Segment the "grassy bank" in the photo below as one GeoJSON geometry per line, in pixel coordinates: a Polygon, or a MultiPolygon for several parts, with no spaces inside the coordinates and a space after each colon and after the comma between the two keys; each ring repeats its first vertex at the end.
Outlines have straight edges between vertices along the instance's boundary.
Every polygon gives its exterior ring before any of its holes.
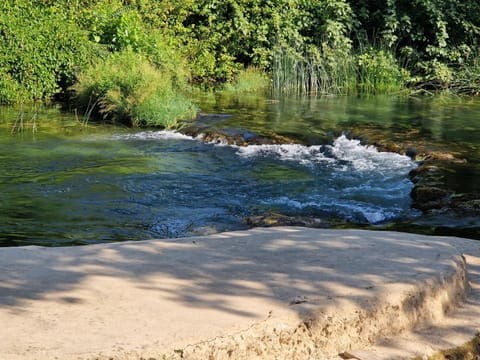
{"type": "Polygon", "coordinates": [[[75,100],[77,106],[85,116],[84,121],[88,121],[90,117],[101,117],[112,122],[126,124],[132,126],[157,126],[168,128],[175,126],[178,120],[192,118],[196,116],[196,109],[192,101],[182,94],[180,89],[177,89],[174,80],[174,73],[157,67],[141,54],[136,53],[129,48],[113,54],[103,61],[89,68],[80,75],[76,84],[71,87],[76,95],[75,100]]]}

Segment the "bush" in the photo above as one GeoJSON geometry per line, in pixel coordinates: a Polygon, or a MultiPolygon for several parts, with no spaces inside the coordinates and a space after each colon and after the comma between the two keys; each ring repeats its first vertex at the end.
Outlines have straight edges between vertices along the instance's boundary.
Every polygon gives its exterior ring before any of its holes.
{"type": "Polygon", "coordinates": [[[90,59],[94,50],[89,44],[87,34],[78,28],[65,8],[38,4],[31,0],[22,0],[16,1],[6,0],[0,8],[0,66],[2,78],[0,82],[0,103],[10,103],[18,101],[34,101],[49,98],[65,89],[74,82],[76,72],[84,66],[90,59]]]}
{"type": "Polygon", "coordinates": [[[3,72],[0,68],[0,104],[12,104],[21,102],[22,98],[29,97],[22,94],[23,90],[18,82],[8,73],[3,72]]]}
{"type": "Polygon", "coordinates": [[[409,59],[407,66],[414,74],[418,83],[422,83],[421,86],[432,89],[443,89],[448,88],[455,77],[455,73],[466,64],[479,47],[480,21],[480,1],[465,1],[449,0],[435,1],[427,0],[405,1],[349,0],[356,18],[354,29],[353,38],[360,39],[360,43],[365,42],[379,41],[395,51],[397,57],[409,59]]]}
{"type": "Polygon", "coordinates": [[[78,83],[71,88],[76,92],[78,105],[86,114],[97,113],[107,120],[135,126],[149,125],[154,126],[173,127],[179,119],[193,118],[196,114],[196,109],[192,102],[184,96],[173,86],[171,74],[160,70],[149,62],[144,55],[136,53],[130,48],[120,52],[114,53],[104,61],[90,68],[79,76],[78,83]]]}
{"type": "Polygon", "coordinates": [[[176,47],[172,46],[170,38],[158,30],[153,30],[144,36],[142,42],[138,47],[138,51],[144,54],[152,64],[162,71],[170,74],[173,82],[173,85],[178,88],[183,88],[187,87],[191,76],[187,61],[180,51],[176,47]]]}
{"type": "Polygon", "coordinates": [[[392,53],[382,49],[369,48],[365,51],[357,56],[357,91],[364,94],[391,93],[397,92],[403,89],[409,78],[409,73],[398,65],[397,61],[392,53]]]}
{"type": "Polygon", "coordinates": [[[78,21],[89,33],[89,37],[92,42],[104,45],[111,51],[119,51],[129,47],[136,50],[142,42],[146,30],[144,24],[140,15],[133,6],[126,6],[122,0],[109,0],[107,1],[97,1],[92,3],[92,5],[85,8],[79,8],[80,14],[78,21]]]}

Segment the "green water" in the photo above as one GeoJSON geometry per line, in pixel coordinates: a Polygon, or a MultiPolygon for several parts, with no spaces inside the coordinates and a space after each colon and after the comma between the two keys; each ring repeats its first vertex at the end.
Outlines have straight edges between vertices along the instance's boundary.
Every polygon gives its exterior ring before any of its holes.
{"type": "Polygon", "coordinates": [[[470,98],[466,99],[441,97],[433,98],[403,98],[381,96],[369,97],[345,97],[275,98],[240,95],[213,94],[204,97],[200,103],[203,113],[235,114],[235,116],[218,122],[218,126],[243,126],[249,129],[259,131],[273,131],[277,133],[303,136],[307,139],[323,138],[330,131],[352,131],[364,128],[381,131],[388,137],[405,136],[408,131],[417,130],[420,135],[416,140],[432,141],[432,145],[447,145],[452,142],[460,142],[478,147],[480,139],[480,98],[470,98]]]}
{"type": "Polygon", "coordinates": [[[234,114],[234,116],[222,119],[214,119],[210,125],[216,128],[240,127],[261,133],[275,133],[297,138],[308,144],[324,143],[344,132],[353,137],[362,139],[366,143],[373,144],[380,139],[394,143],[405,144],[431,151],[447,152],[452,153],[457,157],[468,161],[469,166],[456,169],[446,180],[450,188],[460,191],[480,191],[479,179],[480,171],[480,98],[452,98],[439,96],[431,98],[403,98],[379,96],[366,98],[356,97],[288,98],[282,99],[229,95],[211,95],[202,101],[202,110],[206,113],[234,114]]]}
{"type": "Polygon", "coordinates": [[[360,138],[364,145],[383,140],[421,146],[431,151],[447,151],[467,160],[469,165],[453,169],[442,179],[458,192],[480,192],[480,100],[396,98],[379,97],[367,98],[334,97],[305,99],[226,95],[207,95],[198,100],[202,113],[197,122],[198,127],[268,135],[273,133],[293,137],[303,144],[280,147],[252,146],[242,149],[230,146],[206,144],[201,141],[167,132],[138,130],[102,124],[84,124],[80,118],[53,108],[0,108],[0,246],[15,246],[29,244],[52,245],[71,245],[153,238],[184,236],[247,228],[245,218],[275,212],[296,216],[321,218],[342,226],[389,228],[427,233],[440,233],[478,237],[478,219],[457,219],[447,216],[425,216],[410,208],[409,193],[413,185],[408,181],[408,172],[416,165],[405,157],[381,153],[341,136],[345,132],[351,138],[360,138]]]}

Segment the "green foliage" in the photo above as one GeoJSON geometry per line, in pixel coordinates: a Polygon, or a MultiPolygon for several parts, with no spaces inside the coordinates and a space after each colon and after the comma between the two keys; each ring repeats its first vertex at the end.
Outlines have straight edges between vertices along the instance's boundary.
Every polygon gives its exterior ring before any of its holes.
{"type": "Polygon", "coordinates": [[[298,35],[293,38],[297,40],[293,43],[288,37],[279,40],[273,48],[272,72],[273,86],[276,91],[302,93],[346,93],[354,76],[352,65],[353,61],[352,52],[352,43],[348,35],[353,21],[351,9],[347,2],[342,0],[326,0],[322,1],[308,1],[302,2],[301,10],[298,18],[294,18],[291,25],[294,29],[295,24],[301,24],[298,35]]]}
{"type": "Polygon", "coordinates": [[[171,39],[158,30],[153,30],[144,36],[143,42],[138,47],[138,51],[146,56],[152,64],[161,70],[171,75],[174,86],[178,88],[186,88],[191,75],[187,59],[175,47],[171,42],[171,39]]]}
{"type": "Polygon", "coordinates": [[[69,13],[65,8],[43,4],[38,4],[32,0],[24,0],[14,1],[10,0],[3,3],[0,8],[0,66],[3,75],[0,84],[0,101],[4,103],[11,103],[17,101],[33,101],[51,97],[72,84],[77,70],[85,66],[94,50],[85,45],[88,41],[86,33],[77,27],[69,13]],[[14,91],[17,95],[13,96],[14,91]]]}
{"type": "Polygon", "coordinates": [[[407,83],[437,89],[467,87],[469,69],[476,74],[480,32],[480,1],[418,0],[411,1],[385,0],[134,0],[4,0],[0,8],[0,102],[7,103],[48,99],[63,92],[75,82],[78,74],[91,64],[100,63],[115,52],[133,52],[149,62],[161,73],[168,74],[173,87],[184,88],[188,82],[226,82],[238,87],[250,81],[242,69],[253,67],[271,74],[274,90],[300,93],[321,92],[326,93],[391,92],[407,83]],[[364,50],[364,44],[372,44],[372,49],[364,50]],[[409,72],[413,79],[407,79],[409,72]]]}
{"type": "Polygon", "coordinates": [[[270,86],[270,81],[268,75],[263,71],[257,67],[252,66],[239,72],[235,77],[235,79],[225,87],[225,90],[230,91],[234,91],[239,93],[254,92],[264,90],[270,86]]]}
{"type": "Polygon", "coordinates": [[[23,94],[23,90],[20,85],[10,74],[3,71],[3,69],[0,69],[0,104],[9,104],[20,103],[25,96],[23,94]]]}
{"type": "Polygon", "coordinates": [[[357,56],[357,81],[356,90],[361,93],[367,94],[386,93],[393,93],[398,92],[403,89],[410,76],[407,70],[401,68],[398,64],[393,54],[383,49],[368,48],[366,51],[357,56]]]}
{"type": "Polygon", "coordinates": [[[360,94],[394,93],[403,89],[410,78],[409,72],[399,66],[393,54],[387,50],[368,47],[358,54],[348,53],[333,57],[334,61],[323,55],[318,48],[312,47],[306,55],[296,57],[285,51],[275,58],[273,75],[274,89],[281,92],[302,94],[307,93],[352,94],[362,93],[360,94]]]}
{"type": "Polygon", "coordinates": [[[142,55],[141,55],[128,48],[120,52],[114,53],[105,60],[90,68],[79,76],[79,82],[73,86],[73,90],[78,94],[78,106],[88,114],[93,111],[98,113],[108,120],[135,126],[148,125],[167,127],[173,127],[179,119],[193,118],[196,114],[196,110],[192,102],[185,97],[179,94],[173,85],[171,76],[168,72],[162,71],[153,65],[142,55]]]}
{"type": "Polygon", "coordinates": [[[134,125],[139,126],[143,125],[150,126],[160,126],[166,128],[175,128],[178,124],[179,120],[192,119],[196,117],[197,109],[190,99],[179,93],[171,92],[166,92],[160,90],[152,96],[147,96],[132,109],[132,118],[136,120],[134,125]]]}
{"type": "Polygon", "coordinates": [[[455,78],[455,68],[460,68],[466,64],[478,48],[480,36],[480,1],[434,0],[399,1],[393,0],[382,1],[376,0],[349,0],[356,18],[355,30],[355,37],[364,41],[372,41],[380,37],[380,41],[396,51],[396,56],[409,60],[406,64],[421,80],[433,84],[442,84],[447,87],[455,78]]]}
{"type": "Polygon", "coordinates": [[[185,38],[184,44],[188,50],[187,57],[192,59],[192,71],[195,76],[220,79],[231,80],[240,69],[253,65],[265,70],[271,70],[279,48],[293,57],[301,57],[313,46],[317,47],[322,54],[326,66],[336,67],[338,58],[350,52],[351,42],[348,36],[352,21],[352,11],[345,0],[306,0],[302,1],[288,0],[200,0],[187,6],[187,14],[182,22],[183,30],[176,33],[185,38]]]}
{"type": "Polygon", "coordinates": [[[312,46],[303,54],[298,54],[287,49],[278,48],[274,58],[272,71],[273,87],[274,91],[284,93],[305,94],[312,93],[347,94],[354,85],[356,76],[354,65],[354,59],[352,55],[348,53],[333,59],[331,52],[327,55],[323,54],[318,47],[312,46]]]}
{"type": "Polygon", "coordinates": [[[115,51],[119,51],[128,47],[135,49],[139,47],[142,42],[145,30],[140,14],[131,6],[125,6],[124,2],[120,0],[109,0],[107,1],[94,2],[92,6],[82,9],[80,20],[81,25],[89,31],[89,37],[92,42],[104,45],[110,50],[115,51]]]}
{"type": "Polygon", "coordinates": [[[474,57],[466,64],[460,67],[456,72],[453,80],[449,85],[450,89],[456,92],[461,94],[476,95],[480,95],[480,50],[477,49],[478,55],[474,57]]]}

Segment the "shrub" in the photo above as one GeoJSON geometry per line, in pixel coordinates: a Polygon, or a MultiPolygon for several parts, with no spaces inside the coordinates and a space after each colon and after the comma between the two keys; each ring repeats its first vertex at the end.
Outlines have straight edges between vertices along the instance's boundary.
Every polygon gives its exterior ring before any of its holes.
{"type": "Polygon", "coordinates": [[[142,42],[145,32],[145,27],[140,15],[133,6],[126,6],[122,0],[110,0],[106,1],[101,1],[93,2],[91,6],[81,9],[79,22],[89,33],[89,37],[92,42],[104,45],[111,51],[119,51],[129,47],[135,49],[139,47],[142,42]]]}
{"type": "Polygon", "coordinates": [[[94,50],[89,46],[87,34],[78,28],[65,8],[36,3],[31,0],[22,0],[16,1],[6,0],[0,8],[0,69],[2,69],[2,79],[0,83],[0,103],[11,103],[17,101],[33,101],[49,98],[65,89],[74,82],[76,72],[88,62],[94,50]]]}
{"type": "Polygon", "coordinates": [[[0,70],[0,104],[12,104],[20,102],[23,97],[29,97],[22,94],[22,90],[20,84],[8,73],[3,72],[5,71],[0,70]]]}
{"type": "Polygon", "coordinates": [[[195,107],[191,101],[181,94],[174,88],[171,76],[168,72],[160,70],[149,62],[146,57],[129,49],[120,52],[114,53],[104,61],[90,68],[79,76],[79,81],[71,88],[76,92],[78,106],[88,114],[92,113],[99,113],[104,119],[135,126],[150,125],[154,126],[173,127],[179,119],[195,117],[196,111],[195,107]]]}
{"type": "Polygon", "coordinates": [[[138,51],[144,54],[152,64],[156,66],[158,69],[171,75],[171,77],[174,87],[180,88],[182,89],[186,87],[190,79],[189,67],[187,61],[172,43],[172,39],[158,30],[153,30],[144,36],[142,42],[138,47],[138,51]]]}
{"type": "Polygon", "coordinates": [[[400,91],[405,85],[409,77],[409,73],[404,69],[399,66],[393,54],[387,50],[381,49],[367,48],[367,50],[357,56],[357,91],[364,94],[391,93],[400,91]]]}

